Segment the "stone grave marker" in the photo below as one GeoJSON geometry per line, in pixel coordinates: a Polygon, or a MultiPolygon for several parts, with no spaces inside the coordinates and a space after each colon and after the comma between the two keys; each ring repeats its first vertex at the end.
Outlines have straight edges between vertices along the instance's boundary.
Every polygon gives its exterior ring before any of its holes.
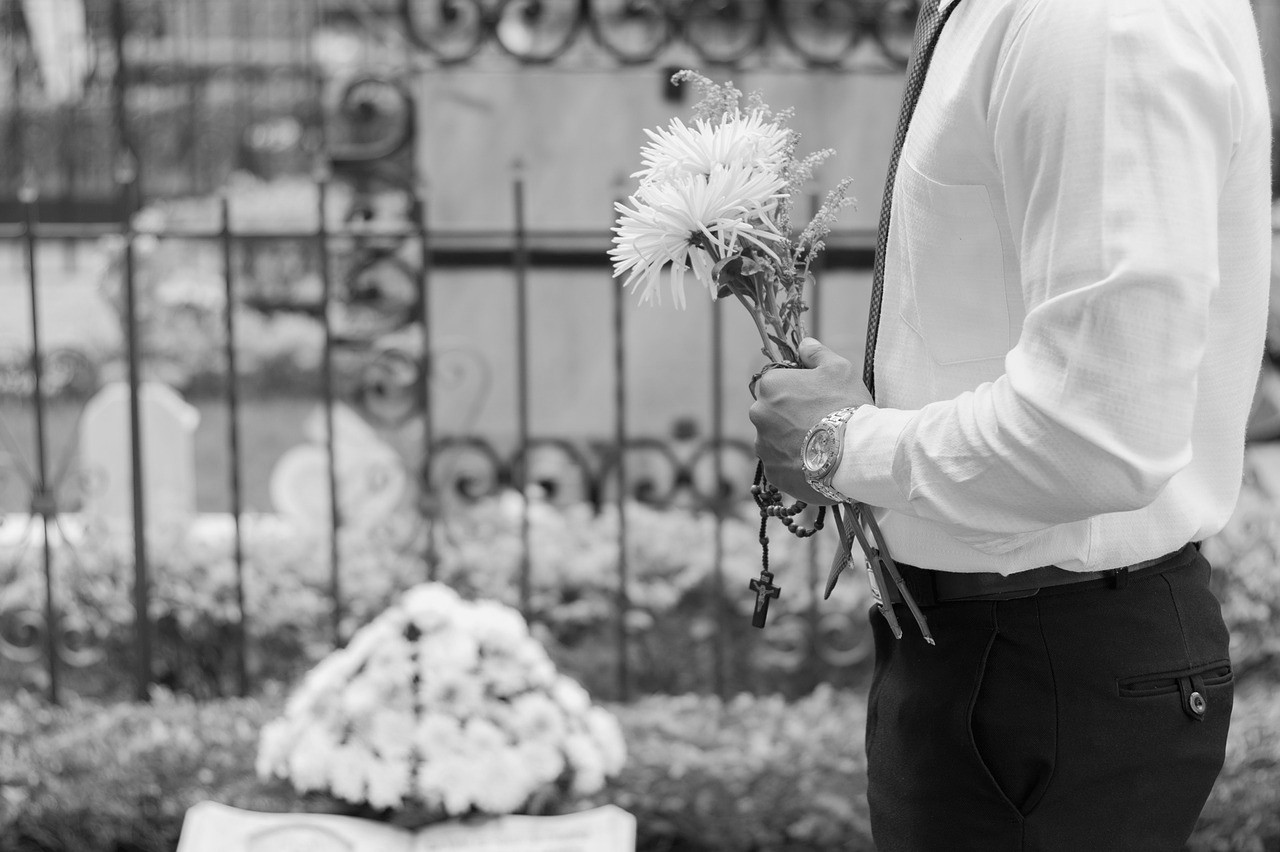
{"type": "MultiPolygon", "coordinates": [[[[199,422],[199,412],[169,386],[148,381],[140,387],[139,403],[143,451],[142,455],[146,517],[149,523],[183,522],[192,519],[196,512],[196,473],[194,434],[199,422]]],[[[80,426],[79,443],[81,468],[88,480],[84,512],[114,521],[132,519],[132,460],[128,385],[122,382],[107,384],[87,405],[80,426]]]]}
{"type": "Polygon", "coordinates": [[[549,817],[505,816],[473,821],[452,821],[413,832],[384,823],[337,815],[294,813],[264,813],[242,810],[212,802],[202,802],[187,810],[177,852],[393,852],[635,852],[636,824],[635,816],[611,804],[581,812],[549,817]]]}

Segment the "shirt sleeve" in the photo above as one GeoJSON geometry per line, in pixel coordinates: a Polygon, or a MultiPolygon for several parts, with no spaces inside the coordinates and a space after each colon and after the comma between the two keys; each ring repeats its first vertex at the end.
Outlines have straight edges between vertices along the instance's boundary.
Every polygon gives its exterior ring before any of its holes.
{"type": "Polygon", "coordinates": [[[1019,262],[1026,312],[1019,341],[1006,357],[1004,376],[963,395],[910,412],[865,406],[848,422],[845,459],[832,484],[855,499],[946,525],[961,539],[982,551],[1003,553],[1048,526],[1144,507],[1154,501],[1171,477],[1189,463],[1198,373],[1206,345],[1209,310],[1219,283],[1217,206],[1242,124],[1242,98],[1222,55],[1232,48],[1226,36],[1206,25],[1200,4],[1174,0],[1028,0],[1011,26],[994,79],[988,121],[1019,262]]]}

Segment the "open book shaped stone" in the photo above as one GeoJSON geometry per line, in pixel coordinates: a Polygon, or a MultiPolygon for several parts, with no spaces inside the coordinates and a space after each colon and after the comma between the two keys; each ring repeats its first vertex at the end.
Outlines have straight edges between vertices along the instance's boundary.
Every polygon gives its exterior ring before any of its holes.
{"type": "Polygon", "coordinates": [[[573,814],[539,817],[514,815],[444,823],[412,831],[369,820],[335,815],[294,813],[265,813],[243,810],[211,802],[201,802],[187,811],[177,852],[456,852],[635,852],[636,821],[633,815],[611,804],[573,814]]]}

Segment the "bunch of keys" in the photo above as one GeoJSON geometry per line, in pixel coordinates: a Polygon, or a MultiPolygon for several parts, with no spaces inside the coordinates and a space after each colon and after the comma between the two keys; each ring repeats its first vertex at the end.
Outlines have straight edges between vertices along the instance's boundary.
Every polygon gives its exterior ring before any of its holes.
{"type": "Polygon", "coordinates": [[[851,502],[830,507],[840,538],[824,592],[824,600],[829,598],[840,575],[853,561],[853,546],[855,542],[861,547],[866,561],[866,570],[871,589],[877,605],[897,640],[902,637],[902,630],[896,618],[892,604],[886,598],[887,582],[892,581],[918,624],[924,639],[931,645],[936,644],[929,630],[926,618],[909,591],[890,553],[870,508],[864,504],[851,502]],[[871,534],[871,540],[867,534],[867,529],[871,534]]]}

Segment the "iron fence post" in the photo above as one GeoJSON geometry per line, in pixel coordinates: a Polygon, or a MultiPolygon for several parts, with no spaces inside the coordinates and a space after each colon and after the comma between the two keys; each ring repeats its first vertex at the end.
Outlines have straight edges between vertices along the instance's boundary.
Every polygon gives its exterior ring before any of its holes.
{"type": "Polygon", "coordinates": [[[136,279],[135,237],[131,215],[135,205],[136,163],[130,151],[125,149],[117,175],[121,196],[121,221],[124,253],[123,286],[125,297],[125,322],[129,400],[132,513],[133,521],[135,576],[133,599],[135,614],[136,697],[140,702],[149,700],[152,671],[151,625],[149,615],[149,575],[147,555],[146,522],[145,467],[143,457],[143,426],[140,403],[142,389],[141,366],[141,348],[136,279]]]}
{"type": "Polygon", "coordinates": [[[239,395],[236,339],[234,269],[229,197],[224,190],[220,197],[221,227],[219,236],[222,252],[225,300],[224,309],[224,350],[227,374],[226,387],[226,400],[228,407],[229,488],[233,521],[233,556],[235,569],[237,614],[236,639],[238,692],[245,697],[249,690],[248,663],[248,642],[244,587],[244,557],[242,524],[243,502],[240,462],[239,395]]]}
{"type": "MultiPolygon", "coordinates": [[[[817,536],[809,538],[807,550],[808,559],[809,605],[806,613],[809,639],[807,673],[810,688],[816,688],[821,677],[820,632],[820,602],[817,592],[821,578],[817,549],[817,536]]],[[[821,311],[822,289],[819,285],[819,275],[823,255],[819,253],[810,267],[812,288],[810,296],[811,316],[809,330],[814,337],[821,340],[822,317],[821,311]]],[[[814,193],[810,199],[810,216],[816,216],[821,207],[821,197],[814,193]]]]}
{"type": "Polygon", "coordinates": [[[420,267],[418,277],[419,321],[422,325],[421,348],[419,363],[419,402],[423,424],[422,441],[423,462],[420,468],[420,507],[427,525],[426,542],[427,581],[435,581],[438,571],[437,561],[438,557],[437,526],[441,509],[432,478],[434,442],[433,378],[434,362],[432,347],[430,277],[433,260],[430,240],[428,200],[429,196],[425,188],[419,186],[414,193],[414,218],[417,225],[420,244],[420,267]]]}
{"type": "Polygon", "coordinates": [[[528,271],[529,261],[525,217],[524,179],[522,165],[517,162],[513,188],[513,199],[515,234],[513,263],[515,279],[516,306],[517,413],[518,448],[517,457],[520,461],[514,477],[521,499],[521,520],[520,609],[527,619],[531,616],[531,539],[528,485],[529,453],[529,402],[528,271]]]}
{"type": "Polygon", "coordinates": [[[332,296],[332,271],[330,261],[329,232],[326,213],[330,175],[324,170],[316,176],[318,192],[318,222],[317,237],[322,290],[319,310],[323,329],[324,349],[322,359],[323,411],[325,434],[327,484],[330,494],[330,533],[329,544],[330,566],[330,591],[333,603],[331,625],[334,647],[341,647],[344,643],[341,626],[343,611],[341,593],[339,531],[341,520],[337,472],[333,374],[333,353],[334,337],[330,312],[332,296]]]}
{"type": "Polygon", "coordinates": [[[628,617],[630,612],[629,589],[629,569],[627,511],[627,469],[626,460],[627,422],[625,304],[625,292],[619,282],[614,282],[613,291],[614,359],[615,387],[615,429],[618,529],[618,580],[617,597],[618,685],[620,701],[630,700],[629,641],[628,617]]]}
{"type": "Polygon", "coordinates": [[[723,375],[724,345],[723,316],[720,308],[722,301],[718,300],[711,303],[711,370],[713,478],[711,503],[715,524],[713,574],[715,589],[711,599],[714,610],[714,631],[712,639],[713,667],[713,681],[717,695],[723,698],[727,695],[726,655],[724,646],[726,622],[725,576],[724,571],[725,544],[724,535],[725,510],[723,488],[723,441],[724,437],[723,406],[723,375]]]}
{"type": "Polygon", "coordinates": [[[36,245],[37,191],[34,184],[27,184],[21,191],[24,219],[23,235],[28,277],[30,305],[30,324],[32,339],[31,367],[33,378],[33,403],[36,449],[36,479],[31,497],[32,513],[40,516],[42,528],[42,553],[45,578],[45,650],[49,677],[48,694],[50,703],[59,704],[59,670],[56,638],[58,619],[54,587],[54,565],[50,535],[50,519],[56,512],[55,498],[48,480],[48,465],[46,437],[45,400],[43,389],[43,356],[41,344],[39,310],[39,295],[36,245]]]}

